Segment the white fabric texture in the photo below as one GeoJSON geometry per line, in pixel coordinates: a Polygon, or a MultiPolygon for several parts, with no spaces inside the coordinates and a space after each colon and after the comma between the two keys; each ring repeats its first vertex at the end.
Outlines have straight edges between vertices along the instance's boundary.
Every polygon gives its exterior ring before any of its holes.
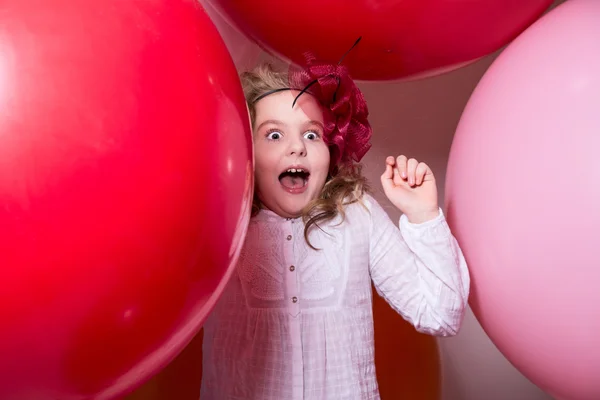
{"type": "Polygon", "coordinates": [[[311,231],[309,238],[316,251],[310,248],[304,239],[304,225],[301,219],[285,219],[265,209],[252,218],[236,271],[215,308],[204,325],[202,400],[354,400],[379,399],[375,369],[371,280],[381,296],[420,332],[441,336],[455,335],[461,325],[469,293],[470,279],[465,259],[447,224],[441,209],[438,217],[422,224],[411,224],[405,216],[400,217],[399,230],[372,196],[366,195],[362,204],[356,203],[346,207],[346,219],[341,223],[340,217],[311,231]]]}

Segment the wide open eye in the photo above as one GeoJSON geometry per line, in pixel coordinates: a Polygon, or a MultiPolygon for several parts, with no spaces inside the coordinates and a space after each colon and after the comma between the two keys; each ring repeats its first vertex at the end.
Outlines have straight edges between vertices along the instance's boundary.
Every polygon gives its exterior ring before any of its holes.
{"type": "Polygon", "coordinates": [[[270,129],[272,130],[267,131],[266,135],[267,139],[273,140],[277,140],[281,139],[283,135],[282,134],[279,130],[274,129],[270,129]]]}
{"type": "Polygon", "coordinates": [[[317,140],[320,136],[318,132],[314,131],[308,131],[304,134],[304,138],[308,139],[309,140],[317,140]]]}

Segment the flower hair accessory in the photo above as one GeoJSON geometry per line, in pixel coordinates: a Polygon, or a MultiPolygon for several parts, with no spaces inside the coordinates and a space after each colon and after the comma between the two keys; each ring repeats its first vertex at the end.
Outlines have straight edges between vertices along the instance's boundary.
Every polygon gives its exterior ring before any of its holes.
{"type": "Polygon", "coordinates": [[[286,90],[300,90],[292,106],[295,106],[298,99],[303,93],[308,93],[315,97],[325,109],[324,116],[325,133],[324,138],[329,147],[331,156],[331,168],[333,169],[341,163],[359,162],[371,146],[372,129],[368,121],[368,107],[363,95],[350,76],[347,67],[340,65],[344,57],[361,41],[360,37],[344,55],[338,63],[334,65],[317,61],[315,56],[310,53],[305,53],[306,66],[302,67],[291,65],[289,72],[289,88],[278,89],[265,93],[253,101],[255,102],[270,94],[286,90]]]}

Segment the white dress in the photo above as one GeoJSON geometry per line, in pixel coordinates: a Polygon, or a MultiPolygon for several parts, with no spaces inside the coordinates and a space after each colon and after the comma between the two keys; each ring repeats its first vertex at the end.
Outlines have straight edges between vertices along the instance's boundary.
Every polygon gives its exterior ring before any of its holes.
{"type": "Polygon", "coordinates": [[[375,369],[371,281],[392,307],[421,332],[442,336],[455,335],[461,324],[468,298],[470,279],[463,255],[447,224],[442,211],[436,219],[416,225],[401,217],[398,229],[374,198],[366,194],[363,205],[356,203],[346,207],[346,220],[340,225],[340,217],[312,231],[309,237],[317,252],[306,245],[303,220],[282,218],[270,211],[263,210],[251,220],[236,272],[204,326],[202,400],[356,400],[379,399],[375,369]]]}

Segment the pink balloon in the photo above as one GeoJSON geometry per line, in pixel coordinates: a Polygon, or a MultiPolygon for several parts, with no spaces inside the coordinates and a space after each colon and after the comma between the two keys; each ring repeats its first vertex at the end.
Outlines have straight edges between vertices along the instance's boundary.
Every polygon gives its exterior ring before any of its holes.
{"type": "Polygon", "coordinates": [[[485,331],[500,350],[518,369],[536,384],[558,398],[573,400],[600,400],[600,142],[600,0],[569,0],[540,19],[512,43],[495,61],[476,88],[463,114],[451,149],[446,185],[447,211],[451,225],[463,248],[471,269],[473,288],[470,304],[485,331]]]}
{"type": "Polygon", "coordinates": [[[238,70],[243,71],[250,70],[258,64],[262,53],[262,49],[245,35],[238,30],[231,22],[218,11],[206,0],[199,0],[201,4],[212,21],[215,25],[227,47],[232,58],[238,70]]]}

